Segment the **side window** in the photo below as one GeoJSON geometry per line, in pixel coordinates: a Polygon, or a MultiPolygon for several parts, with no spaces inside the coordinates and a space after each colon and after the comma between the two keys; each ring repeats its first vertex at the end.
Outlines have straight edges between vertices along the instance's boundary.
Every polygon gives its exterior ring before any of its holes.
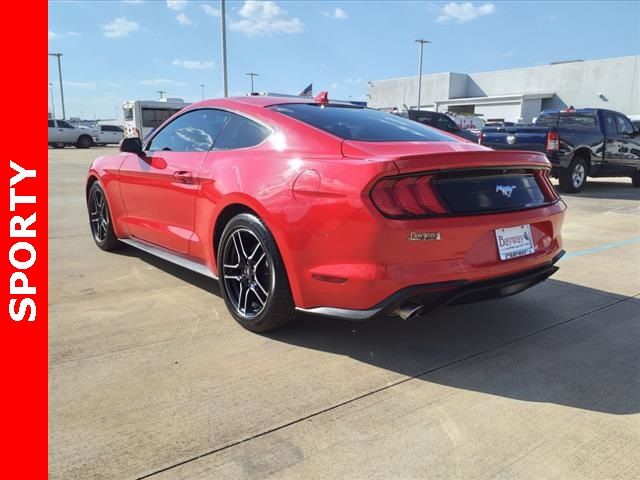
{"type": "Polygon", "coordinates": [[[434,120],[432,115],[418,115],[420,116],[416,116],[415,120],[421,123],[428,125],[434,125],[434,120]]]}
{"type": "Polygon", "coordinates": [[[54,128],[55,126],[54,121],[52,120],[48,120],[48,128],[54,128]]]}
{"type": "Polygon", "coordinates": [[[451,118],[447,117],[446,118],[446,119],[448,123],[448,127],[447,129],[451,131],[454,131],[459,129],[457,124],[451,118]]]}
{"type": "Polygon", "coordinates": [[[173,120],[154,136],[147,146],[147,150],[154,151],[195,152],[209,151],[213,145],[214,141],[231,115],[228,111],[209,109],[201,109],[188,112],[173,120]]]}
{"type": "Polygon", "coordinates": [[[65,121],[62,121],[58,120],[58,127],[61,128],[67,128],[71,129],[74,128],[74,127],[65,121]]]}
{"type": "Polygon", "coordinates": [[[611,112],[602,112],[602,116],[604,123],[604,131],[606,135],[616,135],[617,133],[616,122],[614,116],[611,112]]]}
{"type": "Polygon", "coordinates": [[[142,126],[146,128],[157,128],[162,125],[165,121],[179,111],[179,109],[155,108],[143,108],[142,111],[142,126]]]}
{"type": "Polygon", "coordinates": [[[246,148],[258,145],[268,137],[271,132],[269,129],[253,121],[239,115],[233,114],[231,118],[215,142],[215,150],[224,150],[246,148]]]}
{"type": "Polygon", "coordinates": [[[615,115],[617,121],[618,131],[619,133],[624,134],[633,134],[634,130],[632,125],[630,121],[625,117],[621,115],[615,115]]]}
{"type": "Polygon", "coordinates": [[[455,124],[449,117],[445,116],[438,116],[437,121],[437,127],[442,130],[449,131],[453,129],[455,129],[455,124]]]}

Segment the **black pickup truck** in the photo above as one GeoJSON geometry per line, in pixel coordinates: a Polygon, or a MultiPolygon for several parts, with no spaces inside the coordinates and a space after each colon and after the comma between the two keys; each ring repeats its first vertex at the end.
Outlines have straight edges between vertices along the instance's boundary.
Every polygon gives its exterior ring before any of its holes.
{"type": "Polygon", "coordinates": [[[495,149],[531,150],[545,152],[552,165],[552,175],[558,177],[561,191],[569,193],[577,193],[584,187],[587,177],[631,177],[634,187],[640,187],[640,134],[626,116],[620,113],[603,109],[544,110],[537,119],[534,126],[508,127],[497,128],[485,127],[481,132],[479,143],[495,149]]]}

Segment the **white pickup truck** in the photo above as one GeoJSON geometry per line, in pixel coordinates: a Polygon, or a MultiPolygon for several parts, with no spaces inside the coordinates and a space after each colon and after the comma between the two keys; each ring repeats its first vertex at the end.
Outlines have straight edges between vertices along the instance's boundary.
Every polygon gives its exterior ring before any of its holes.
{"type": "Polygon", "coordinates": [[[78,148],[89,148],[94,145],[94,141],[92,137],[93,130],[84,128],[77,128],[63,120],[48,119],[48,144],[54,148],[63,148],[66,146],[74,146],[78,148]]]}

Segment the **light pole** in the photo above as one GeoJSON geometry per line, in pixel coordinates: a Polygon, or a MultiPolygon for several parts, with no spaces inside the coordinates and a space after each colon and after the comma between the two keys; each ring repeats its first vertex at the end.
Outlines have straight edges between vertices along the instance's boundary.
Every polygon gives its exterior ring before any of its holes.
{"type": "Polygon", "coordinates": [[[245,74],[248,76],[250,76],[251,80],[251,92],[249,93],[253,94],[254,92],[254,77],[259,76],[259,74],[251,72],[245,74]]]}
{"type": "Polygon", "coordinates": [[[204,100],[204,89],[205,85],[204,84],[200,84],[201,88],[201,96],[202,98],[200,99],[204,100]]]}
{"type": "Polygon", "coordinates": [[[163,95],[167,93],[168,92],[160,90],[156,92],[159,93],[160,97],[160,101],[161,100],[163,99],[163,95]]]}
{"type": "Polygon", "coordinates": [[[223,93],[224,97],[228,97],[227,71],[227,63],[226,40],[226,30],[225,7],[225,0],[220,0],[221,12],[221,19],[222,53],[223,75],[223,93]]]}
{"type": "Polygon", "coordinates": [[[59,75],[60,93],[61,97],[62,113],[62,119],[66,121],[65,106],[64,101],[63,86],[61,68],[61,61],[62,53],[50,53],[47,55],[57,57],[58,71],[59,75]]]}
{"type": "Polygon", "coordinates": [[[431,42],[423,39],[419,39],[414,41],[420,44],[419,67],[418,90],[418,97],[417,110],[420,110],[421,96],[421,88],[422,72],[423,56],[423,52],[424,44],[430,44],[431,42]]]}
{"type": "Polygon", "coordinates": [[[53,89],[53,83],[49,83],[50,95],[51,95],[52,111],[52,117],[54,120],[56,119],[55,110],[54,94],[53,89]]]}

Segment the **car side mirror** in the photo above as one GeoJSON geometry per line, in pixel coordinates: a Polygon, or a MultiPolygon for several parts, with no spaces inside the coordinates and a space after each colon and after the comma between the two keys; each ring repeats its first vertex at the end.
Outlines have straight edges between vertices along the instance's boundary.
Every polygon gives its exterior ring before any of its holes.
{"type": "Polygon", "coordinates": [[[137,137],[129,137],[123,139],[120,144],[119,148],[121,152],[138,154],[138,155],[143,153],[142,146],[142,141],[137,137]]]}

